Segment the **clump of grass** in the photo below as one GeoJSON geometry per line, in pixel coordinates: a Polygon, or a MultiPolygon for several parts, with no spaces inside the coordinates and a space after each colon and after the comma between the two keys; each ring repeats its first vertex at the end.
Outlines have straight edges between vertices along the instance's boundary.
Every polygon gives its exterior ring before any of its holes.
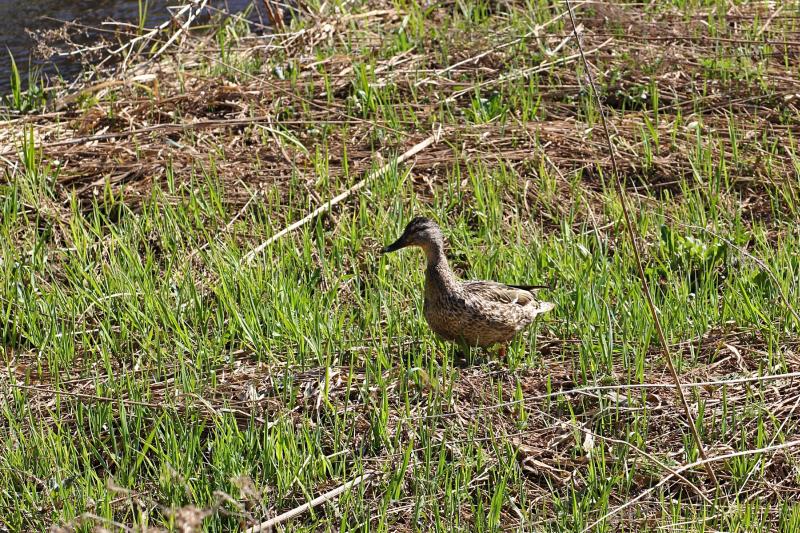
{"type": "Polygon", "coordinates": [[[10,78],[9,78],[11,93],[3,97],[3,103],[8,110],[17,113],[29,113],[38,111],[42,109],[46,101],[44,81],[39,77],[38,70],[31,65],[29,65],[27,77],[27,88],[23,83],[23,78],[18,68],[15,60],[12,54],[8,51],[10,63],[10,78]]]}

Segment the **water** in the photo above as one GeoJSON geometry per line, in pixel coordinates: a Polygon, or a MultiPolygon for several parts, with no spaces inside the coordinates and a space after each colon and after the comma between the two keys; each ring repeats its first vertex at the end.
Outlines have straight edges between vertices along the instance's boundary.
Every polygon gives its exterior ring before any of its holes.
{"type": "MultiPolygon", "coordinates": [[[[59,73],[67,79],[72,79],[82,69],[78,62],[66,57],[40,58],[34,52],[36,41],[29,33],[57,29],[63,26],[63,21],[73,21],[91,28],[100,28],[103,21],[112,20],[138,24],[139,12],[139,0],[0,0],[0,95],[8,94],[11,61],[7,51],[12,53],[25,82],[29,64],[33,65],[45,76],[52,76],[59,73]]],[[[154,27],[170,18],[166,6],[182,4],[181,0],[149,0],[146,27],[154,27]]],[[[232,12],[242,11],[253,0],[224,0],[208,4],[232,12]]],[[[95,31],[88,29],[77,38],[82,42],[91,43],[99,34],[95,31]]],[[[250,18],[257,21],[260,17],[259,9],[254,9],[250,18]]],[[[259,2],[254,2],[255,7],[259,8],[259,2]]]]}

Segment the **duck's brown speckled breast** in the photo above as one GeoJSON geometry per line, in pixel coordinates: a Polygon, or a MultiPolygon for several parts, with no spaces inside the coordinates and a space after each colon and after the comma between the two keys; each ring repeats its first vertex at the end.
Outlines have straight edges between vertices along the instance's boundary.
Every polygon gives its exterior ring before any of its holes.
{"type": "Polygon", "coordinates": [[[456,298],[447,298],[448,302],[444,302],[441,295],[430,296],[426,293],[424,304],[424,316],[431,329],[438,335],[444,339],[449,341],[458,342],[466,341],[466,339],[462,339],[464,331],[463,314],[463,309],[456,298]]]}

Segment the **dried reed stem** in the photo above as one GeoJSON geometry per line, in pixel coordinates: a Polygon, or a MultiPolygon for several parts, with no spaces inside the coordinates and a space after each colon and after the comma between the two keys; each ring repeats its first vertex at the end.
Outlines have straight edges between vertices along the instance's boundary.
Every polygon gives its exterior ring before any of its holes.
{"type": "MultiPolygon", "coordinates": [[[[591,70],[584,54],[572,6],[570,0],[566,1],[574,34],[592,91],[597,103],[609,152],[618,195],[622,207],[626,228],[631,242],[642,287],[667,364],[668,368],[673,379],[692,434],[698,449],[699,456],[704,460],[708,459],[690,407],[681,386],[679,377],[654,303],[651,295],[641,259],[641,255],[631,219],[625,191],[619,173],[613,145],[607,123],[603,106],[592,75],[591,70]]],[[[709,462],[704,462],[703,466],[708,474],[719,492],[720,485],[709,462]]]]}
{"type": "Polygon", "coordinates": [[[255,256],[261,252],[267,247],[287,234],[301,227],[317,217],[324,213],[362,188],[370,181],[384,175],[395,165],[401,163],[427,148],[437,140],[439,134],[432,134],[431,136],[413,146],[401,155],[372,172],[368,172],[364,178],[347,190],[320,206],[300,220],[294,223],[275,234],[263,242],[244,256],[242,262],[250,263],[255,256]]]}
{"type": "Polygon", "coordinates": [[[302,505],[255,526],[248,528],[244,533],[252,533],[266,531],[271,531],[274,527],[332,499],[351,488],[359,485],[372,477],[372,473],[367,473],[356,478],[302,505]]]}

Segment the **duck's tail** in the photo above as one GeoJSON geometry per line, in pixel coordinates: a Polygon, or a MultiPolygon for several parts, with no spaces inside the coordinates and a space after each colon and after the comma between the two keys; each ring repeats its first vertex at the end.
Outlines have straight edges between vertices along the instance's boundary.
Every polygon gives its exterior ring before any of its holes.
{"type": "Polygon", "coordinates": [[[530,291],[540,289],[550,289],[551,287],[547,285],[507,285],[510,287],[530,291]]]}
{"type": "Polygon", "coordinates": [[[555,304],[551,302],[545,302],[541,301],[531,305],[531,310],[533,317],[550,311],[555,308],[555,304]]]}

